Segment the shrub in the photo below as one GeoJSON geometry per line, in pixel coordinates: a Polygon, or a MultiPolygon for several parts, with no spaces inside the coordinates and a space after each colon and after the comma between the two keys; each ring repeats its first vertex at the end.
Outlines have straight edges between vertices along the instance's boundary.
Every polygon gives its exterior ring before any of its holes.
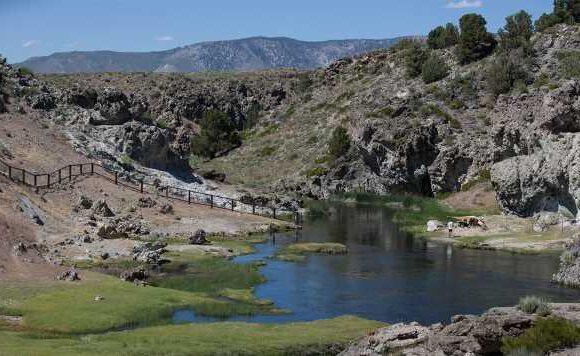
{"type": "Polygon", "coordinates": [[[562,266],[566,267],[570,266],[574,264],[576,260],[576,257],[572,252],[568,251],[564,251],[560,257],[560,261],[562,266]]]}
{"type": "Polygon", "coordinates": [[[557,349],[575,346],[580,340],[580,328],[569,321],[557,318],[539,319],[534,326],[526,331],[520,337],[507,337],[502,340],[503,345],[501,351],[505,354],[509,354],[517,350],[524,349],[533,352],[544,354],[557,349]]]}
{"type": "Polygon", "coordinates": [[[422,66],[422,78],[425,84],[429,84],[443,79],[447,77],[449,73],[449,68],[447,64],[437,55],[433,54],[429,58],[422,66]]]}
{"type": "Polygon", "coordinates": [[[580,78],[580,51],[572,51],[561,51],[557,53],[557,57],[559,61],[559,69],[560,75],[564,78],[569,79],[580,78]]]}
{"type": "Polygon", "coordinates": [[[523,65],[521,62],[521,57],[517,54],[522,52],[520,51],[513,51],[510,53],[505,53],[501,55],[488,67],[486,81],[489,92],[495,95],[504,94],[509,92],[517,81],[525,82],[528,77],[523,65]]]}
{"type": "Polygon", "coordinates": [[[272,146],[268,146],[264,147],[258,152],[258,156],[263,157],[267,157],[272,155],[276,150],[276,148],[272,146]]]}
{"type": "Polygon", "coordinates": [[[341,157],[348,152],[351,146],[351,141],[347,131],[344,127],[340,126],[335,128],[332,134],[331,138],[329,142],[329,156],[334,159],[341,157]]]}
{"type": "Polygon", "coordinates": [[[29,68],[25,67],[21,67],[19,68],[18,69],[18,75],[22,77],[32,77],[34,76],[34,72],[29,68]]]}
{"type": "Polygon", "coordinates": [[[391,117],[395,113],[395,109],[389,106],[388,106],[381,109],[366,113],[365,116],[367,117],[378,118],[391,117]]]}
{"type": "Polygon", "coordinates": [[[452,116],[442,109],[436,105],[432,104],[428,104],[421,107],[420,111],[425,114],[438,116],[446,122],[451,128],[460,129],[462,126],[460,122],[452,116]]]}
{"type": "Polygon", "coordinates": [[[460,20],[460,24],[461,32],[457,49],[457,56],[460,63],[467,64],[481,59],[491,54],[496,47],[497,43],[493,35],[487,31],[486,26],[487,23],[483,16],[476,14],[465,14],[460,20]]]}
{"type": "Polygon", "coordinates": [[[227,152],[232,149],[241,146],[241,141],[240,136],[234,123],[227,114],[216,111],[206,111],[200,123],[200,133],[192,139],[191,144],[192,153],[196,155],[212,159],[227,152]]]}
{"type": "Polygon", "coordinates": [[[431,31],[428,36],[427,43],[430,48],[435,49],[442,49],[447,48],[453,46],[457,44],[459,39],[459,32],[458,27],[451,23],[449,23],[444,27],[440,26],[431,31]]]}
{"type": "Polygon", "coordinates": [[[549,304],[543,299],[539,297],[535,296],[528,296],[521,298],[517,306],[518,309],[526,313],[531,314],[538,313],[538,311],[544,311],[549,310],[549,304]]]}
{"type": "Polygon", "coordinates": [[[405,62],[406,74],[409,78],[415,78],[421,75],[424,63],[429,59],[427,50],[422,47],[418,42],[415,42],[413,46],[408,49],[404,52],[404,58],[405,62]]]}

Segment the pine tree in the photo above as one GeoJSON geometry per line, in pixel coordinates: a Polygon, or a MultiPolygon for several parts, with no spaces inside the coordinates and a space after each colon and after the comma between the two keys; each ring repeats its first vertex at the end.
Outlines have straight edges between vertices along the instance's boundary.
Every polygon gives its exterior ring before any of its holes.
{"type": "Polygon", "coordinates": [[[522,10],[518,13],[510,16],[506,18],[506,25],[499,31],[500,47],[502,51],[508,51],[513,49],[522,48],[528,53],[531,49],[530,39],[533,33],[533,27],[531,15],[522,10]]]}
{"type": "Polygon", "coordinates": [[[487,22],[483,16],[476,14],[465,14],[460,20],[460,24],[461,32],[459,40],[459,45],[457,49],[457,55],[459,60],[463,65],[483,58],[492,53],[496,46],[497,42],[492,34],[487,31],[486,26],[487,22]]]}

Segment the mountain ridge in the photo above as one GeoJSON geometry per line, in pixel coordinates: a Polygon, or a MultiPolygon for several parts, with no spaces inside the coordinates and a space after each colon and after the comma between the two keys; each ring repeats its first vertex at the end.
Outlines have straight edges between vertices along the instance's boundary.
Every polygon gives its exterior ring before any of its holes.
{"type": "Polygon", "coordinates": [[[116,72],[192,72],[215,71],[244,71],[285,68],[308,69],[323,67],[342,57],[351,57],[375,50],[389,47],[406,37],[399,37],[388,39],[350,39],[315,41],[302,41],[287,37],[274,37],[257,36],[240,39],[201,42],[161,51],[137,52],[125,52],[106,50],[57,52],[47,56],[32,57],[15,65],[29,68],[38,73],[77,73],[116,72]]]}

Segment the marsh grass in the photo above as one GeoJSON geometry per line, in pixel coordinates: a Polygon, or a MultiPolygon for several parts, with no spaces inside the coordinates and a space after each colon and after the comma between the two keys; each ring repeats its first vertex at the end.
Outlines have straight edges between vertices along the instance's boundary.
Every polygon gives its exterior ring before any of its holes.
{"type": "Polygon", "coordinates": [[[333,354],[344,347],[351,341],[385,325],[381,323],[348,316],[332,319],[308,322],[281,324],[263,324],[233,323],[229,322],[179,325],[158,326],[123,332],[116,332],[81,337],[41,338],[32,338],[21,333],[0,331],[0,338],[2,342],[2,351],[9,355],[17,354],[52,355],[142,355],[146,354],[181,355],[193,354],[198,355],[291,355],[314,354],[333,354]]]}
{"type": "Polygon", "coordinates": [[[306,254],[316,254],[339,255],[348,254],[348,249],[345,245],[338,243],[299,243],[290,245],[280,250],[275,254],[274,258],[288,262],[300,262],[304,260],[306,254]]]}

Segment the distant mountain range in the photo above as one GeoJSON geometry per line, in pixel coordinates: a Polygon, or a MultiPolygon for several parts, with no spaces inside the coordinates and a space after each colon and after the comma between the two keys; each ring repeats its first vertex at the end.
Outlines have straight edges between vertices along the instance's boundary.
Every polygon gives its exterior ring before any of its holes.
{"type": "Polygon", "coordinates": [[[191,72],[214,71],[245,71],[265,69],[286,68],[309,69],[323,67],[340,58],[358,55],[373,50],[390,47],[402,38],[375,40],[359,39],[310,42],[281,37],[274,38],[260,37],[226,41],[205,42],[159,52],[121,52],[107,51],[65,52],[39,57],[33,57],[16,65],[29,68],[38,73],[119,72],[191,72]]]}

